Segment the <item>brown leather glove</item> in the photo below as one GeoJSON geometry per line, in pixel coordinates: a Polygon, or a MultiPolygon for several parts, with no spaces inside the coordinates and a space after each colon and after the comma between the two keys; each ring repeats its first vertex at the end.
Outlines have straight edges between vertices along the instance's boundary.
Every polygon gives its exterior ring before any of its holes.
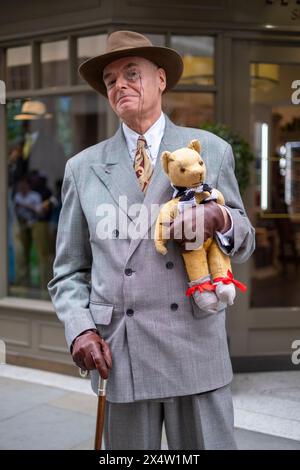
{"type": "Polygon", "coordinates": [[[76,337],[72,345],[71,351],[73,359],[77,366],[83,369],[88,370],[97,369],[101,377],[104,379],[108,378],[109,371],[112,367],[112,359],[110,350],[108,345],[102,337],[98,334],[97,330],[87,330],[76,337]]]}
{"type": "Polygon", "coordinates": [[[175,240],[183,250],[190,249],[194,249],[202,245],[208,238],[212,238],[217,230],[224,233],[230,229],[231,223],[230,218],[225,209],[214,201],[209,201],[209,202],[186,209],[175,218],[170,227],[170,238],[175,240]],[[187,234],[195,234],[195,232],[198,236],[196,245],[196,237],[189,238],[187,234]],[[201,235],[197,230],[203,230],[201,235]]]}

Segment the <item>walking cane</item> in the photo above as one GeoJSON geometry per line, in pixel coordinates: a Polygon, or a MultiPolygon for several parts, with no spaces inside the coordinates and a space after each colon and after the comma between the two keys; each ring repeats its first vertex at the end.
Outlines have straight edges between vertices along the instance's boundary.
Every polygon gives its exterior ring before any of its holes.
{"type": "MultiPolygon", "coordinates": [[[[101,450],[104,424],[105,413],[106,391],[106,386],[107,380],[102,378],[99,373],[98,392],[97,391],[98,398],[97,413],[96,424],[95,441],[94,446],[94,450],[101,450]]],[[[89,371],[81,368],[79,368],[79,375],[83,378],[85,378],[89,375],[89,371]]]]}
{"type": "Polygon", "coordinates": [[[104,423],[105,413],[106,391],[106,386],[107,380],[102,378],[99,374],[98,393],[98,397],[97,418],[96,423],[95,442],[94,449],[97,450],[101,450],[102,443],[102,439],[104,423]]]}

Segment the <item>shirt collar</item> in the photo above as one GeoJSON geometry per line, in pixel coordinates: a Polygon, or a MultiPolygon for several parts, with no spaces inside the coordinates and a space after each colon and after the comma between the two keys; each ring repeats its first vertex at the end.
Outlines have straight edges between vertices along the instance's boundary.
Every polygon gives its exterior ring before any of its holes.
{"type": "MultiPolygon", "coordinates": [[[[157,154],[164,131],[165,127],[165,117],[162,111],[160,116],[155,123],[143,134],[147,142],[147,146],[150,148],[150,152],[154,157],[157,154]]],[[[136,132],[130,128],[123,122],[122,125],[123,130],[129,152],[131,153],[136,151],[137,144],[137,140],[140,135],[136,132]]]]}

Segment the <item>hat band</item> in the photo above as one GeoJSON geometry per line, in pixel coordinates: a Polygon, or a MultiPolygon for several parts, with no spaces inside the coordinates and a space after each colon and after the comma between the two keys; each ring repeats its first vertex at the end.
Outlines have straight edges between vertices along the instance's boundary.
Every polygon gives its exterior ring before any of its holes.
{"type": "Polygon", "coordinates": [[[31,112],[22,111],[20,114],[25,115],[31,115],[38,116],[40,117],[45,116],[46,113],[40,114],[41,113],[31,112]]]}

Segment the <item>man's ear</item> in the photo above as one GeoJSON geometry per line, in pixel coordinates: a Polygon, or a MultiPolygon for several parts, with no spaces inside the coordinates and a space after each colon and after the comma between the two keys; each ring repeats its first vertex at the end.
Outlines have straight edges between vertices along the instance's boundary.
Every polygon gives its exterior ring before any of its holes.
{"type": "Polygon", "coordinates": [[[168,151],[164,151],[161,155],[161,160],[162,166],[166,174],[168,175],[168,165],[171,160],[172,162],[171,154],[172,156],[172,153],[168,151]]]}
{"type": "Polygon", "coordinates": [[[163,68],[159,68],[158,70],[159,76],[159,86],[161,93],[163,93],[166,87],[166,74],[164,69],[163,68]]]}
{"type": "Polygon", "coordinates": [[[192,149],[196,151],[200,154],[201,150],[201,145],[199,140],[195,139],[193,140],[188,144],[188,148],[192,149]]]}

